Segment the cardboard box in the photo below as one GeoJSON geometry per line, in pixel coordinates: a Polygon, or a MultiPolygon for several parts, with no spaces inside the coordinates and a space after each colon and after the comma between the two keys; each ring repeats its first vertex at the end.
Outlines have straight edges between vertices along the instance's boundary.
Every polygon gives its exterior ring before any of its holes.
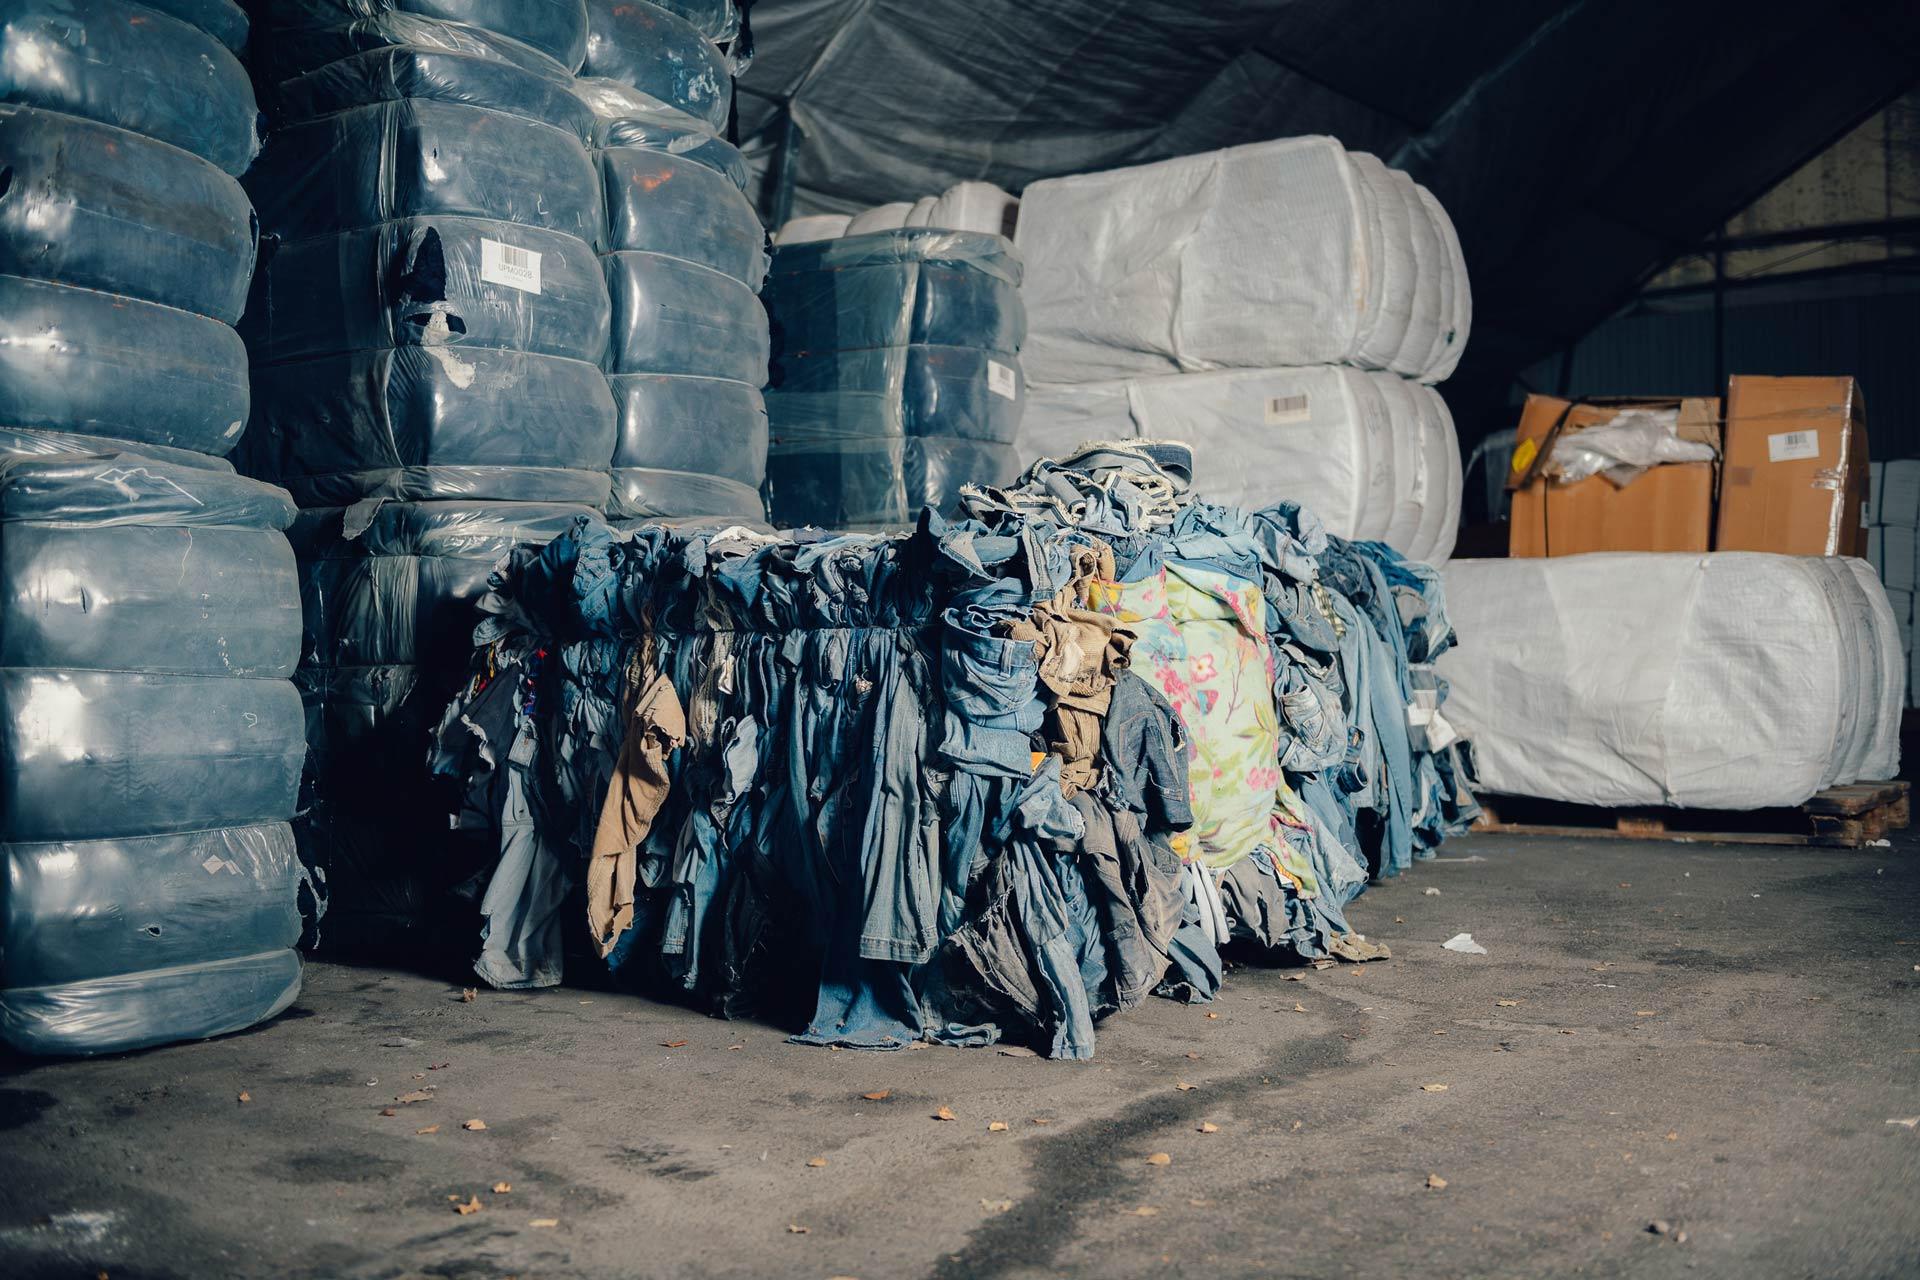
{"type": "MultiPolygon", "coordinates": [[[[1712,538],[1717,464],[1704,462],[1658,465],[1621,488],[1599,475],[1567,486],[1540,475],[1511,494],[1509,552],[1512,557],[1562,556],[1599,551],[1708,551],[1712,538]]],[[[1713,398],[1641,397],[1572,401],[1537,394],[1528,396],[1517,432],[1513,483],[1548,445],[1557,423],[1562,435],[1605,423],[1625,409],[1679,409],[1678,435],[1719,448],[1720,400],[1713,398]]]]}
{"type": "Polygon", "coordinates": [[[1861,513],[1870,480],[1863,397],[1852,377],[1771,377],[1738,375],[1730,379],[1722,488],[1715,543],[1717,551],[1745,550],[1804,555],[1862,555],[1866,549],[1861,513]]]}

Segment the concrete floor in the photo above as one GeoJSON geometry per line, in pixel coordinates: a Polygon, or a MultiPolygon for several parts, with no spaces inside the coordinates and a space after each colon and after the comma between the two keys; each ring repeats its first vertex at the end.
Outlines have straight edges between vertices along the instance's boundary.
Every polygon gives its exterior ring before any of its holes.
{"type": "Polygon", "coordinates": [[[1216,1006],[1188,1009],[1157,999],[1102,1026],[1097,1060],[1074,1066],[974,1049],[874,1055],[786,1046],[777,1032],[601,992],[479,993],[389,971],[314,964],[294,1010],[250,1034],[117,1059],[49,1065],[7,1063],[0,1084],[0,1275],[11,1277],[387,1277],[902,1276],[1893,1276],[1920,1273],[1920,1128],[1888,1123],[1920,1114],[1920,843],[1904,836],[1896,848],[1847,852],[1478,838],[1361,899],[1355,925],[1394,946],[1393,961],[1318,971],[1236,969],[1216,1006]],[[1455,955],[1438,944],[1468,930],[1491,954],[1455,955]],[[429,1086],[433,1098],[380,1114],[399,1095],[429,1086]]]}

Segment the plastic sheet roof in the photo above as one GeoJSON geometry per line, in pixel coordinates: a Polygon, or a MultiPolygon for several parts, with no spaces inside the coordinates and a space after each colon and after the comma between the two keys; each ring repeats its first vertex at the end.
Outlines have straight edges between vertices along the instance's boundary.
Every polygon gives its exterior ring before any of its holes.
{"type": "MultiPolygon", "coordinates": [[[[1326,133],[1408,171],[1441,199],[1459,228],[1475,287],[1475,336],[1448,398],[1504,391],[1518,368],[1579,336],[1623,301],[1639,282],[1863,117],[1920,80],[1920,5],[1907,0],[1843,0],[1819,7],[1776,0],[1510,0],[1470,6],[1399,0],[760,0],[750,12],[759,54],[739,90],[739,132],[764,173],[778,149],[788,103],[801,136],[795,163],[794,212],[843,211],[935,193],[958,179],[987,179],[1015,191],[1040,177],[1130,164],[1281,135],[1326,133]]],[[[1493,424],[1461,423],[1469,440],[1493,424]]]]}

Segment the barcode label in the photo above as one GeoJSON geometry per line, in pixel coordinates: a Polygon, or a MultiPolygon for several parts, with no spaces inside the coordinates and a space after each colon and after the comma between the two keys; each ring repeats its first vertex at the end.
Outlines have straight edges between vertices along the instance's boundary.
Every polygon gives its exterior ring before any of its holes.
{"type": "Polygon", "coordinates": [[[1279,425],[1307,421],[1310,417],[1310,400],[1307,394],[1270,397],[1265,400],[1265,421],[1267,425],[1279,425]]]}
{"type": "Polygon", "coordinates": [[[1810,430],[1769,434],[1768,443],[1769,461],[1775,463],[1793,460],[1817,459],[1820,455],[1818,432],[1810,430]]]}
{"type": "Polygon", "coordinates": [[[536,294],[542,293],[542,253],[483,238],[481,242],[482,255],[481,280],[536,294]]]}
{"type": "Polygon", "coordinates": [[[988,378],[989,388],[992,393],[1011,400],[1018,398],[1018,385],[1015,371],[1010,367],[999,362],[988,359],[988,378]]]}

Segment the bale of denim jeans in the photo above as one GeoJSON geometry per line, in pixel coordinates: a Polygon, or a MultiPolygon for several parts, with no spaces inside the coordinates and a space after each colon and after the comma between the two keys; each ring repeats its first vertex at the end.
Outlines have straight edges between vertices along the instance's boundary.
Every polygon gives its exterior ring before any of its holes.
{"type": "Polygon", "coordinates": [[[342,27],[361,19],[411,15],[483,29],[516,40],[553,58],[570,73],[579,71],[586,47],[587,17],[583,0],[274,0],[262,25],[277,35],[342,27]]]}
{"type": "Polygon", "coordinates": [[[236,56],[214,36],[178,18],[131,0],[20,0],[0,15],[0,101],[83,117],[154,138],[196,154],[236,177],[245,171],[258,151],[257,110],[251,82],[236,56]]]}
{"type": "Polygon", "coordinates": [[[1019,437],[1026,392],[1019,357],[1009,351],[953,346],[912,345],[782,356],[774,362],[766,395],[775,432],[784,442],[823,444],[835,439],[944,436],[1012,445],[1019,437]]]}
{"type": "Polygon", "coordinates": [[[1827,786],[1895,776],[1904,671],[1895,623],[1883,589],[1863,561],[1754,553],[1686,554],[1615,553],[1540,560],[1454,561],[1445,572],[1446,600],[1453,624],[1472,641],[1448,652],[1437,665],[1452,687],[1445,715],[1473,744],[1479,782],[1488,791],[1598,805],[1747,809],[1798,804],[1827,786]]]}
{"type": "Polygon", "coordinates": [[[599,158],[607,202],[608,248],[664,255],[720,271],[757,292],[768,270],[764,230],[750,201],[725,173],[691,157],[655,147],[620,145],[601,150],[599,158]]]}
{"type": "Polygon", "coordinates": [[[248,378],[244,345],[231,327],[205,316],[123,296],[12,276],[0,276],[0,420],[15,428],[63,431],[225,455],[240,437],[248,412],[248,378]]]}
{"type": "Polygon", "coordinates": [[[302,511],[287,534],[297,557],[305,626],[300,650],[302,663],[327,667],[464,664],[477,618],[472,605],[487,590],[488,576],[500,558],[518,544],[547,542],[594,512],[587,505],[443,500],[423,503],[388,502],[371,512],[336,507],[302,511]]]}
{"type": "Polygon", "coordinates": [[[637,148],[656,151],[693,161],[726,176],[744,193],[751,173],[739,148],[713,132],[705,121],[664,105],[619,81],[583,77],[574,82],[574,91],[596,117],[592,146],[596,148],[637,148]]]}
{"type": "Polygon", "coordinates": [[[716,132],[725,126],[732,103],[732,73],[727,60],[707,35],[686,18],[643,0],[587,0],[588,34],[585,60],[579,74],[618,81],[666,105],[707,122],[716,132]]]}
{"type": "Polygon", "coordinates": [[[253,375],[254,410],[245,448],[246,470],[296,487],[326,481],[319,489],[352,496],[395,496],[424,489],[493,497],[502,483],[517,497],[567,499],[582,487],[568,472],[600,473],[599,494],[605,495],[604,473],[614,453],[616,414],[606,378],[588,361],[495,348],[420,345],[375,349],[258,366],[253,375]],[[424,468],[458,468],[446,485],[412,473],[424,468]]]}
{"type": "Polygon", "coordinates": [[[404,346],[435,346],[454,352],[491,348],[599,363],[607,350],[612,311],[605,278],[592,246],[573,236],[512,223],[465,217],[422,217],[277,244],[265,255],[240,332],[257,364],[404,346]]]}
{"type": "Polygon", "coordinates": [[[0,105],[0,211],[0,273],[118,294],[234,323],[244,309],[257,238],[252,208],[238,181],[206,160],[168,144],[106,124],[27,107],[0,105]]]}
{"type": "MultiPolygon", "coordinates": [[[[1011,445],[975,439],[939,436],[843,439],[826,444],[788,441],[776,427],[768,453],[768,502],[773,522],[779,527],[866,528],[898,529],[911,524],[924,506],[952,513],[964,484],[1003,485],[1019,475],[1018,457],[1011,445]]],[[[770,398],[770,416],[778,399],[770,398]]]]}
{"type": "MultiPolygon", "coordinates": [[[[70,432],[0,426],[0,457],[69,458],[81,455],[112,454],[126,451],[129,447],[127,441],[70,432]]],[[[142,457],[195,470],[209,470],[229,474],[235,470],[233,464],[225,458],[195,451],[142,443],[138,448],[142,457]]]]}
{"type": "Polygon", "coordinates": [[[579,137],[565,129],[497,110],[428,99],[410,99],[353,108],[277,130],[246,179],[264,231],[288,239],[338,233],[399,219],[429,216],[463,216],[488,218],[566,233],[594,245],[602,239],[604,221],[598,177],[579,137]]]}
{"type": "Polygon", "coordinates": [[[746,382],[723,379],[643,374],[615,375],[609,379],[619,406],[619,435],[613,458],[613,467],[695,473],[727,479],[757,490],[765,478],[768,441],[768,412],[760,391],[746,382]]]}
{"type": "Polygon", "coordinates": [[[1025,288],[1034,331],[1028,370],[1037,383],[1076,383],[1166,372],[1351,363],[1433,383],[1450,375],[1467,340],[1472,304],[1457,236],[1436,201],[1403,176],[1327,137],[1285,138],[1133,167],[1032,182],[1023,192],[1015,241],[1032,266],[1025,288]]]}
{"type": "Polygon", "coordinates": [[[569,70],[552,55],[508,35],[460,21],[450,21],[421,13],[387,8],[360,14],[333,25],[288,27],[265,23],[265,38],[256,41],[251,60],[261,84],[278,85],[356,55],[387,47],[457,54],[493,62],[504,62],[557,83],[570,78],[569,70]]]}
{"type": "Polygon", "coordinates": [[[702,519],[708,518],[759,525],[766,520],[766,511],[759,487],[717,475],[661,469],[616,467],[612,473],[613,488],[605,509],[610,521],[640,521],[702,519]]]}
{"type": "Polygon", "coordinates": [[[339,111],[391,101],[433,100],[503,112],[564,129],[586,145],[592,139],[595,121],[592,111],[572,92],[571,81],[555,63],[504,56],[498,41],[481,51],[445,49],[430,45],[393,44],[353,53],[277,85],[273,99],[280,124],[316,119],[339,111]]]}
{"type": "Polygon", "coordinates": [[[293,947],[299,935],[300,865],[288,824],[265,823],[171,834],[0,845],[0,870],[10,891],[0,899],[0,989],[43,987],[196,964],[293,947]]]}
{"type": "Polygon", "coordinates": [[[291,1004],[301,988],[302,961],[296,950],[285,948],[178,968],[110,976],[67,984],[0,991],[0,1039],[20,1053],[45,1056],[73,1056],[128,1052],[167,1043],[208,1038],[242,1030],[275,1016],[291,1004]]]}
{"type": "Polygon", "coordinates": [[[1394,376],[1335,364],[1300,368],[1226,370],[1030,388],[1019,444],[1023,463],[1066,455],[1088,440],[1179,439],[1194,445],[1194,489],[1207,500],[1256,510],[1282,499],[1306,504],[1341,538],[1384,540],[1411,559],[1440,564],[1451,554],[1461,503],[1461,462],[1451,417],[1436,390],[1394,376]]]}
{"type": "Polygon", "coordinates": [[[146,7],[155,9],[216,37],[237,57],[246,51],[250,26],[246,12],[233,0],[140,0],[146,7]]]}
{"type": "Polygon", "coordinates": [[[763,292],[772,319],[774,357],[907,345],[971,347],[1019,353],[1026,334],[1026,312],[1021,299],[1022,263],[1007,241],[997,236],[917,227],[778,247],[763,292]]]}
{"type": "Polygon", "coordinates": [[[607,284],[612,301],[613,331],[609,368],[614,374],[648,373],[731,380],[756,389],[767,381],[768,345],[768,314],[749,287],[730,276],[684,260],[656,253],[619,252],[606,255],[607,284]]]}

